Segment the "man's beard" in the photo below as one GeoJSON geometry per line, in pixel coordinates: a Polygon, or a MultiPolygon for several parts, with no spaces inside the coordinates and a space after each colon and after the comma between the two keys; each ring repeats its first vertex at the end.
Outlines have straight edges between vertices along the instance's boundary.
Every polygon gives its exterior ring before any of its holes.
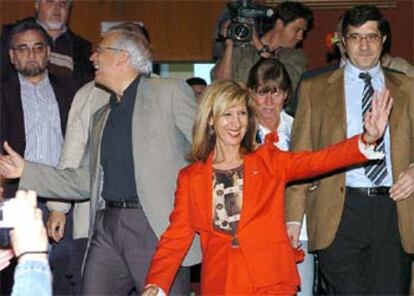
{"type": "Polygon", "coordinates": [[[19,69],[17,69],[17,72],[24,76],[29,77],[35,77],[37,76],[45,73],[47,68],[47,65],[37,65],[39,66],[30,67],[26,67],[19,69]]]}
{"type": "Polygon", "coordinates": [[[62,30],[64,26],[64,23],[63,22],[51,21],[47,21],[46,24],[45,24],[48,30],[62,30]]]}

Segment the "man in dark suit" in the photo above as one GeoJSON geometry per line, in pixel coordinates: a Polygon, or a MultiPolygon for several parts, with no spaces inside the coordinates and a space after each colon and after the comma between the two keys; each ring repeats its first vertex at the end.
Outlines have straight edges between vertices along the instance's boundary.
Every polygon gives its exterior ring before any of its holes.
{"type": "MultiPolygon", "coordinates": [[[[93,68],[92,63],[88,60],[91,53],[91,43],[73,32],[67,25],[72,5],[72,0],[35,0],[36,16],[25,19],[36,22],[44,28],[52,39],[51,47],[50,60],[48,66],[49,72],[59,75],[72,77],[81,85],[93,79],[93,68]]],[[[14,68],[10,61],[8,53],[10,33],[15,24],[9,24],[2,27],[1,42],[1,77],[4,81],[11,75],[15,74],[14,68]]]]}
{"type": "MultiPolygon", "coordinates": [[[[2,82],[1,93],[1,102],[2,138],[7,141],[17,149],[18,153],[33,161],[56,166],[59,160],[67,118],[73,97],[79,84],[69,77],[64,78],[53,75],[47,72],[47,67],[50,54],[50,38],[45,30],[39,24],[29,21],[16,24],[10,33],[10,47],[9,51],[10,59],[18,75],[11,75],[8,80],[2,82]]],[[[71,245],[63,247],[61,245],[53,248],[51,255],[51,264],[54,269],[54,283],[56,292],[63,294],[71,293],[69,281],[65,277],[65,271],[71,256],[71,245]]],[[[5,184],[5,197],[9,198],[14,196],[18,183],[18,179],[5,184]]],[[[71,241],[71,235],[68,233],[68,240],[71,241]]]]}
{"type": "Polygon", "coordinates": [[[387,37],[384,28],[384,19],[380,11],[375,6],[358,6],[346,12],[343,22],[343,42],[348,58],[345,67],[318,75],[302,82],[298,108],[292,132],[292,150],[315,150],[354,135],[362,131],[362,122],[365,110],[369,109],[373,92],[388,88],[394,100],[389,126],[382,140],[377,143],[377,151],[385,154],[385,160],[364,166],[358,166],[313,180],[312,184],[299,185],[289,188],[286,193],[286,219],[288,223],[288,232],[293,245],[297,245],[299,232],[303,215],[306,211],[309,248],[318,253],[321,273],[328,283],[327,294],[343,294],[347,295],[376,294],[398,295],[407,294],[410,275],[409,254],[414,253],[414,169],[412,165],[414,161],[414,121],[410,118],[414,112],[414,81],[402,74],[393,72],[381,67],[380,60],[383,45],[387,37]]]}

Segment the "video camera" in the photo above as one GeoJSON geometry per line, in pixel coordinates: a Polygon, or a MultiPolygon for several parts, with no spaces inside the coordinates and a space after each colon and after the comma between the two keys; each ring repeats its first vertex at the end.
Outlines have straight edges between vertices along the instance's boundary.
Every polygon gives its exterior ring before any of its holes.
{"type": "Polygon", "coordinates": [[[227,37],[233,40],[233,42],[244,43],[249,43],[252,38],[252,30],[254,30],[255,20],[271,17],[274,13],[272,9],[262,6],[253,4],[251,0],[237,0],[227,4],[231,17],[231,22],[228,29],[227,33],[227,37]]]}

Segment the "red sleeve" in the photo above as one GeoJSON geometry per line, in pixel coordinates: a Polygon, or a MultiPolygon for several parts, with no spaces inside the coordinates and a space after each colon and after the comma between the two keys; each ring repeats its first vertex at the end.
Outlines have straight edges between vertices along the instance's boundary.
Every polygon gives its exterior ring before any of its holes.
{"type": "Polygon", "coordinates": [[[330,172],[353,165],[365,162],[367,159],[360,151],[358,143],[359,135],[357,135],[349,139],[327,147],[317,151],[311,152],[301,152],[279,153],[275,154],[274,161],[285,168],[286,180],[289,181],[305,179],[330,172]]]}
{"type": "Polygon", "coordinates": [[[153,257],[152,261],[146,281],[146,284],[154,284],[160,287],[168,294],[170,287],[178,269],[192,242],[195,234],[195,231],[191,224],[189,214],[189,196],[190,184],[188,175],[185,171],[181,171],[178,177],[178,182],[176,191],[174,208],[170,216],[170,224],[167,229],[162,235],[156,251],[153,257]]]}

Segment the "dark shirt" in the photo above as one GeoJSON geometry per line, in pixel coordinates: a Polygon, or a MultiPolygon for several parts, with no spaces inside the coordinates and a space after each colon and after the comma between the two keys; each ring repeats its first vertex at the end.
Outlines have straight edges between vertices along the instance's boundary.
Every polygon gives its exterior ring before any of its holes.
{"type": "Polygon", "coordinates": [[[120,102],[117,102],[115,94],[112,94],[109,102],[111,110],[104,128],[101,145],[101,164],[103,168],[104,177],[102,197],[106,200],[137,200],[138,196],[136,188],[132,147],[132,119],[139,80],[138,76],[128,87],[121,98],[120,102]]]}

